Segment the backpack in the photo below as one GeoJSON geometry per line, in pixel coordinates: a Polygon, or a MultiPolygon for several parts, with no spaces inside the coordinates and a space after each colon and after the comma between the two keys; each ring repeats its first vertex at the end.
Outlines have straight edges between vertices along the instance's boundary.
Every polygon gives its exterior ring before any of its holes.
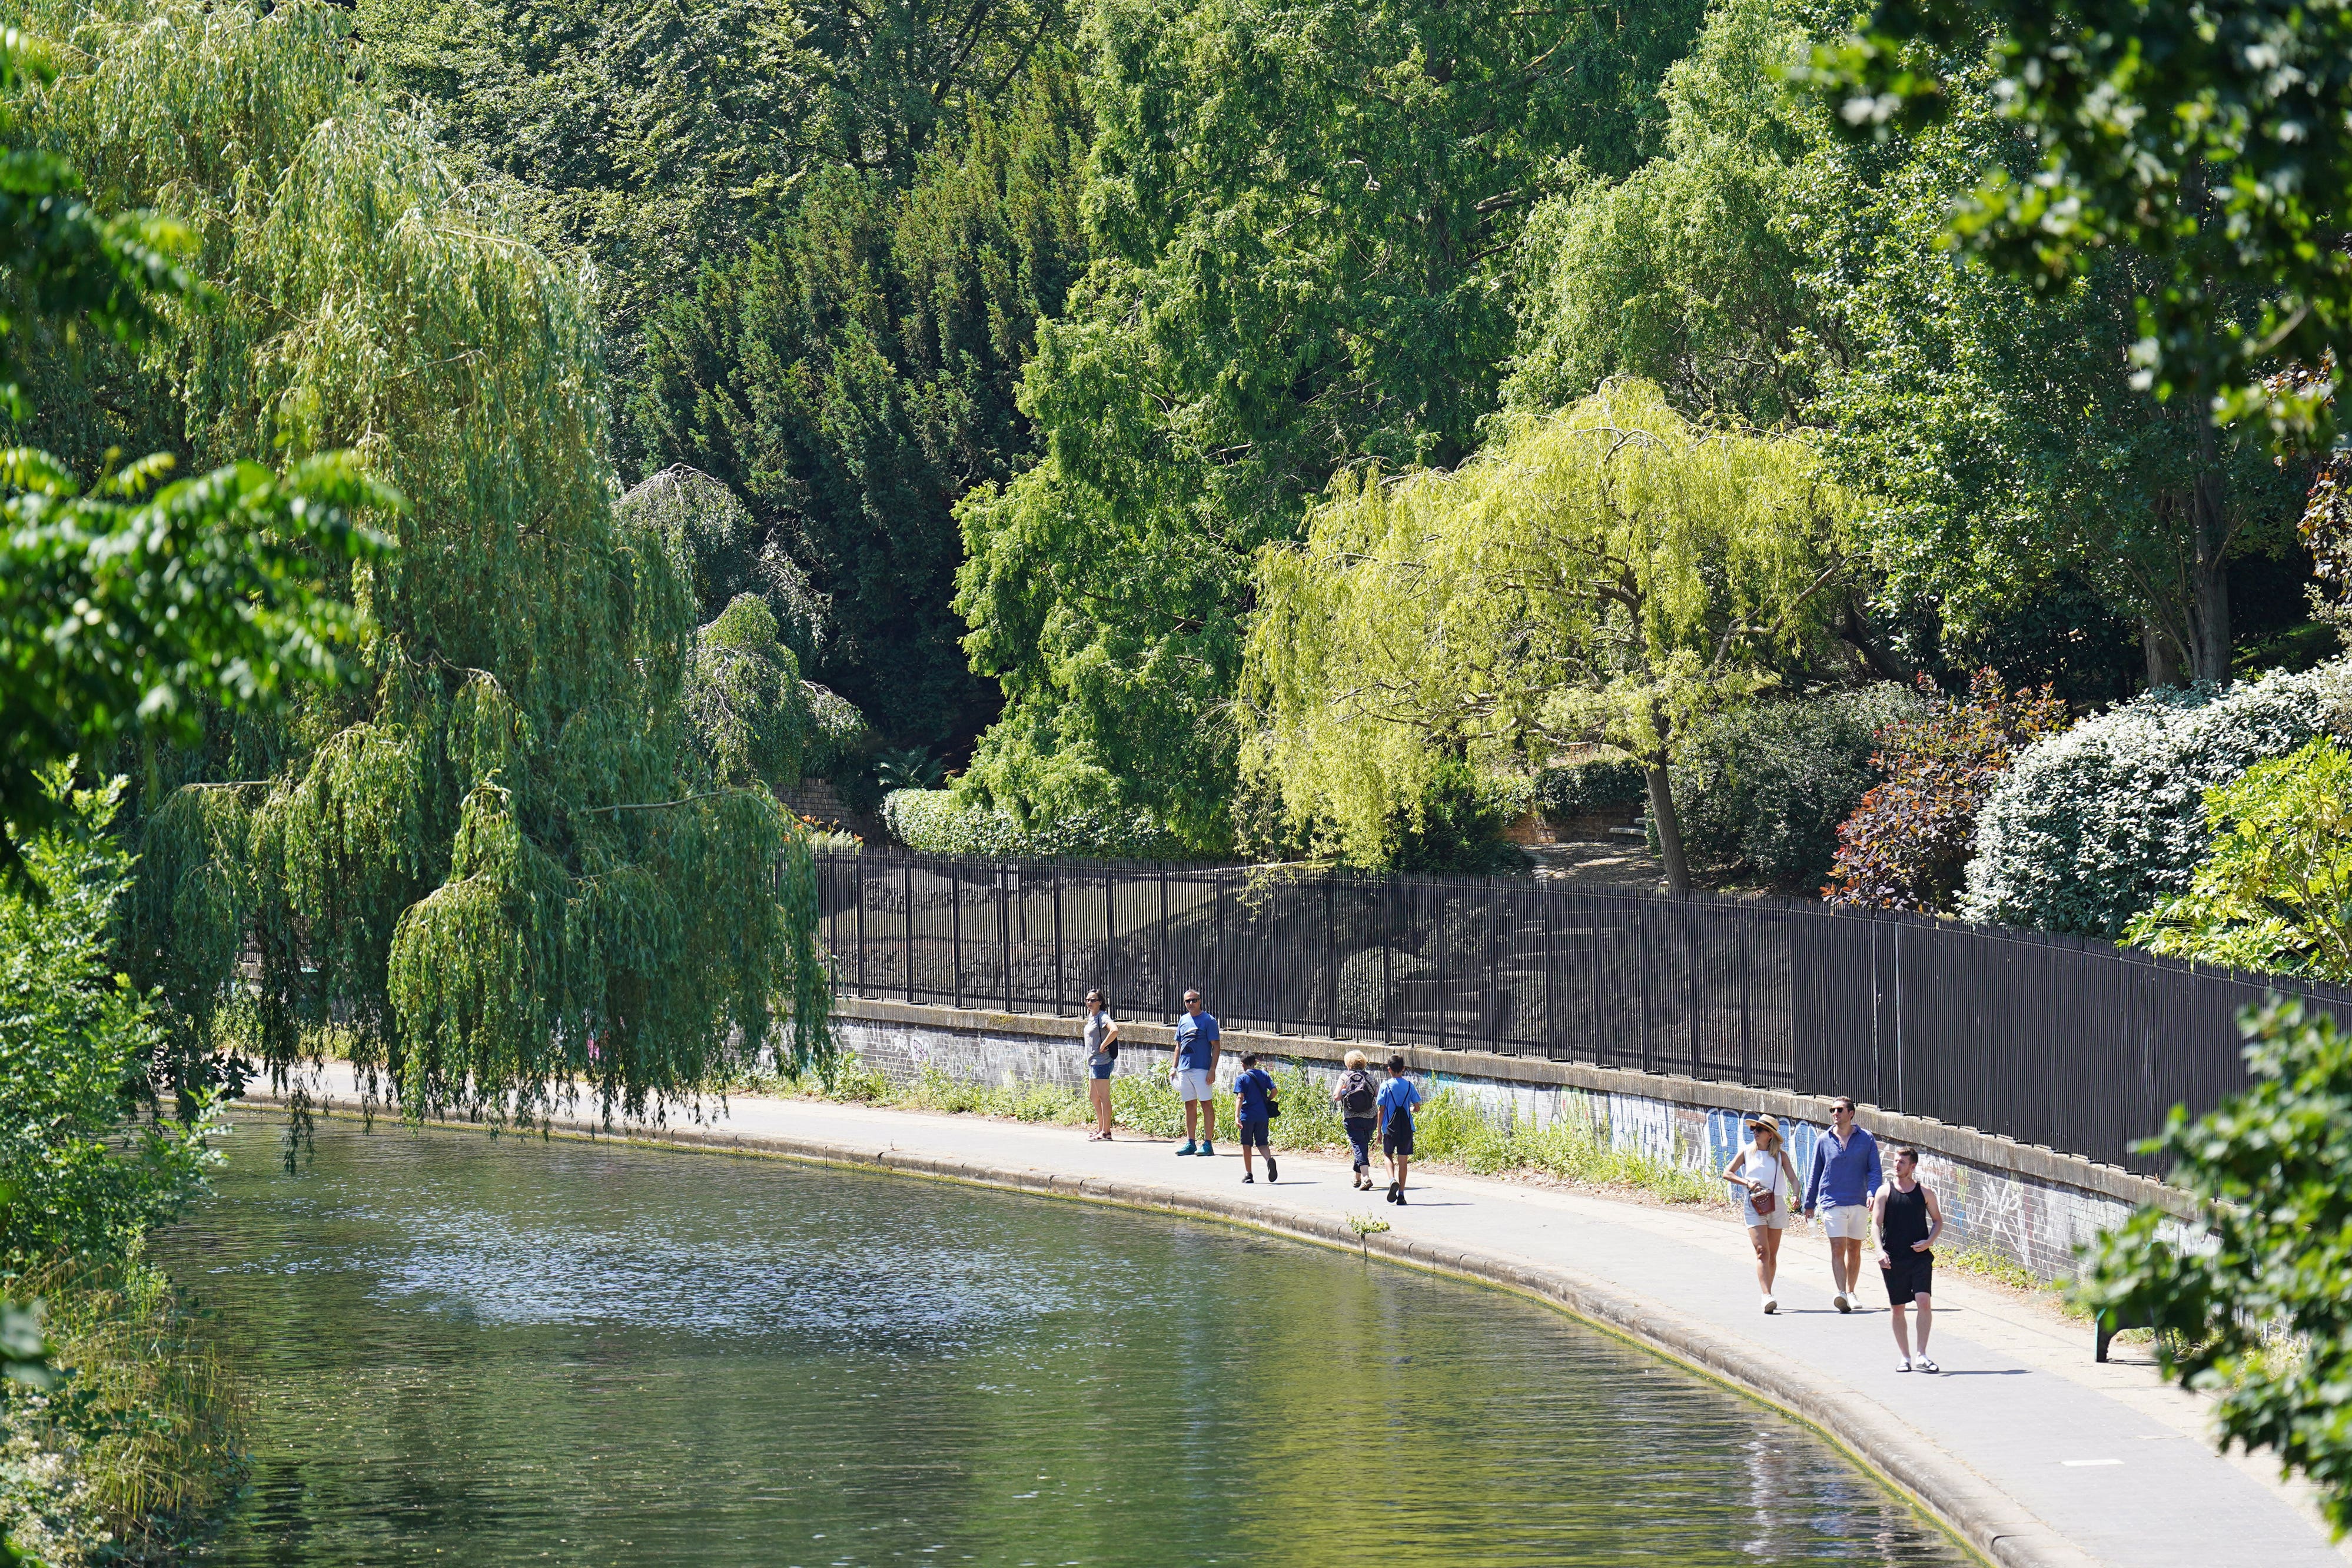
{"type": "Polygon", "coordinates": [[[1378,1095],[1369,1075],[1361,1069],[1350,1069],[1343,1079],[1340,1086],[1342,1109],[1345,1115],[1353,1118],[1368,1117],[1372,1114],[1378,1095]]]}

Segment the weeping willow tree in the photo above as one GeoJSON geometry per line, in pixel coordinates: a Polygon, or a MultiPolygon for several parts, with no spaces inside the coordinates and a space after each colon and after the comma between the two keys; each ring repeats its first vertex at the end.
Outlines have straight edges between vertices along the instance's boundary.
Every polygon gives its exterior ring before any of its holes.
{"type": "Polygon", "coordinates": [[[1809,445],[1793,437],[1696,426],[1674,412],[1653,384],[1614,382],[1564,413],[1514,420],[1458,470],[1341,477],[1314,512],[1302,542],[1263,550],[1255,566],[1260,608],[1247,647],[1245,689],[1260,717],[1244,766],[1277,793],[1295,830],[1327,829],[1348,858],[1380,864],[1424,805],[1438,771],[1452,762],[1519,767],[1570,742],[1605,742],[1643,764],[1669,880],[1679,889],[1689,884],[1668,778],[1676,742],[1695,714],[1745,699],[1812,660],[1827,640],[1840,573],[1843,502],[1809,445]]]}
{"type": "Polygon", "coordinates": [[[610,1114],[641,1115],[720,1081],[774,1041],[793,1063],[828,1065],[826,973],[815,947],[815,882],[804,841],[740,757],[717,753],[687,700],[699,646],[693,562],[678,540],[614,510],[588,279],[555,268],[444,168],[425,132],[357,89],[343,14],[321,5],[127,0],[93,10],[45,3],[31,18],[73,63],[41,104],[47,135],[110,202],[173,212],[194,232],[217,304],[180,314],[143,365],[178,397],[189,447],[206,459],[345,447],[408,498],[394,557],[346,584],[369,623],[362,688],[266,732],[227,731],[196,754],[155,764],[146,816],[130,945],[136,980],[161,987],[173,1028],[173,1074],[187,1090],[224,1046],[224,1004],[251,996],[262,1054],[281,1073],[331,1026],[371,1084],[417,1116],[446,1109],[529,1121],[583,1089],[610,1114]]]}

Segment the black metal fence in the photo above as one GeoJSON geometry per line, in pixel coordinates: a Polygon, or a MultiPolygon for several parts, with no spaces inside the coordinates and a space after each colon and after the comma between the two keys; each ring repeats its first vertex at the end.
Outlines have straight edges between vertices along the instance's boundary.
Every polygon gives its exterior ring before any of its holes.
{"type": "Polygon", "coordinates": [[[2244,1081],[2235,1014],[2273,988],[2340,1008],[2352,995],[2338,988],[2208,969],[2078,939],[1801,902],[1595,889],[1536,879],[1367,879],[1272,870],[1007,862],[867,853],[818,858],[823,913],[840,990],[858,996],[1076,1015],[1088,988],[1101,986],[1118,1016],[1173,1020],[1183,988],[1196,985],[1227,1027],[1528,1055],[1855,1099],[2139,1170],[2153,1169],[2127,1145],[2157,1129],[2176,1102],[2201,1112],[2244,1081]]]}

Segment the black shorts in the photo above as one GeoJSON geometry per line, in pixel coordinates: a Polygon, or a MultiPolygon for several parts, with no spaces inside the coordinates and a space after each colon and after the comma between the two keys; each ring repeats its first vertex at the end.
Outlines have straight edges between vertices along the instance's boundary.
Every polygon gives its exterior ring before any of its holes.
{"type": "Polygon", "coordinates": [[[1891,1306],[1910,1306],[1916,1295],[1932,1295],[1933,1254],[1907,1253],[1890,1255],[1893,1266],[1882,1269],[1891,1306]]]}
{"type": "Polygon", "coordinates": [[[1412,1121],[1391,1119],[1382,1136],[1382,1152],[1384,1155],[1411,1157],[1414,1151],[1414,1130],[1412,1121]]]}
{"type": "Polygon", "coordinates": [[[1243,1146],[1270,1150],[1270,1119],[1253,1119],[1243,1117],[1237,1118],[1240,1141],[1243,1146]]]}

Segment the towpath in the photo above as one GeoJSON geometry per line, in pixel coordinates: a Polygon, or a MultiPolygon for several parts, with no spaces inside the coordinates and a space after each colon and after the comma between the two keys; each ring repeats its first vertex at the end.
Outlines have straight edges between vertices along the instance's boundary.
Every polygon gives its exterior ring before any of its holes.
{"type": "MultiPolygon", "coordinates": [[[[1865,1261],[1864,1311],[1842,1316],[1832,1308],[1824,1241],[1801,1223],[1788,1235],[1773,1317],[1761,1313],[1744,1234],[1728,1215],[1440,1171],[1416,1173],[1407,1206],[1352,1189],[1343,1161],[1283,1155],[1280,1183],[1244,1185],[1237,1145],[1221,1143],[1215,1159],[1173,1157],[1172,1143],[1123,1134],[1108,1144],[1087,1142],[1080,1129],[808,1101],[742,1097],[704,1122],[625,1130],[636,1136],[857,1163],[1226,1218],[1325,1241],[1348,1241],[1350,1215],[1388,1221],[1369,1248],[1402,1265],[1435,1267],[1530,1291],[1756,1393],[1822,1427],[1864,1462],[1921,1497],[1977,1550],[2002,1563],[2137,1568],[2344,1568],[2352,1552],[2329,1544],[2305,1492],[2278,1482],[2268,1460],[2217,1457],[2206,1437],[2203,1403],[2158,1382],[2143,1352],[2095,1365],[2087,1328],[2016,1294],[1940,1270],[1933,1346],[1942,1374],[1899,1373],[1876,1272],[1865,1261]]],[[[355,1103],[348,1070],[329,1063],[314,1090],[331,1110],[355,1103]]]]}

